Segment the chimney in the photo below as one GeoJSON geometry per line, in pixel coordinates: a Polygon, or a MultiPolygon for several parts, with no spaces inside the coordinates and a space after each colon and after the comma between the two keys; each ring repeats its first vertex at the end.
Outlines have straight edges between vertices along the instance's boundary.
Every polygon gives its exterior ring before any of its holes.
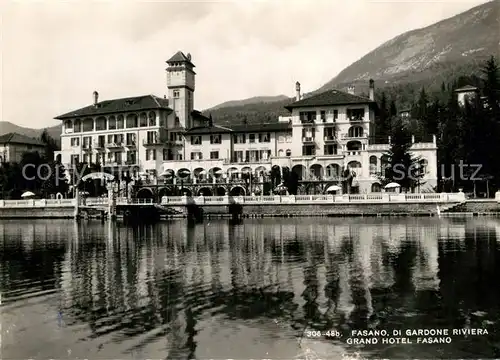
{"type": "Polygon", "coordinates": [[[349,94],[354,95],[355,93],[355,89],[354,85],[352,85],[348,86],[348,90],[347,88],[349,94]]]}
{"type": "Polygon", "coordinates": [[[369,98],[371,101],[375,101],[374,92],[374,81],[375,80],[371,79],[369,81],[369,98]]]}
{"type": "Polygon", "coordinates": [[[301,89],[300,84],[297,80],[296,85],[296,99],[294,100],[299,101],[301,98],[301,89]]]}
{"type": "Polygon", "coordinates": [[[94,91],[93,94],[93,104],[96,105],[98,104],[98,101],[99,95],[97,91],[94,91]]]}

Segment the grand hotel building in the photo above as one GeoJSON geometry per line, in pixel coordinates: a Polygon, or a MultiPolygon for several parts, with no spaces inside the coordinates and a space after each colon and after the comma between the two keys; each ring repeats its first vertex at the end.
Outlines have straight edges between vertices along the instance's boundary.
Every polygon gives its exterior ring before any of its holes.
{"type": "MultiPolygon", "coordinates": [[[[75,164],[79,162],[98,163],[106,170],[124,172],[134,168],[146,183],[165,184],[164,195],[172,192],[170,184],[181,184],[192,195],[205,194],[247,193],[251,191],[242,179],[242,174],[253,174],[254,184],[263,183],[273,167],[286,168],[299,174],[301,193],[320,193],[337,183],[342,170],[348,168],[355,177],[349,192],[365,193],[382,191],[376,175],[381,169],[385,154],[390,146],[386,144],[372,144],[376,105],[374,98],[374,81],[370,80],[369,97],[356,95],[352,86],[347,92],[332,90],[308,97],[301,96],[300,83],[296,83],[296,100],[286,107],[291,115],[280,117],[277,122],[254,125],[246,124],[222,127],[194,109],[195,74],[191,56],[179,51],[166,62],[168,98],[151,95],[101,101],[95,91],[92,105],[55,117],[63,122],[59,158],[65,164],[75,164]]],[[[425,166],[425,176],[421,190],[431,191],[437,181],[436,137],[430,143],[413,143],[412,150],[415,156],[421,157],[425,166]]]]}

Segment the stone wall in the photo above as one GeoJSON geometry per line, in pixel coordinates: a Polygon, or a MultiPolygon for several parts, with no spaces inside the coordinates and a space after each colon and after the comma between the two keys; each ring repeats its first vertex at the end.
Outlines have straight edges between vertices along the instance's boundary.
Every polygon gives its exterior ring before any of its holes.
{"type": "Polygon", "coordinates": [[[74,218],[74,206],[68,206],[66,207],[40,208],[24,208],[20,207],[16,208],[0,208],[0,219],[12,219],[21,218],[25,219],[32,218],[74,218]]]}
{"type": "MultiPolygon", "coordinates": [[[[399,204],[395,203],[367,204],[336,204],[331,204],[262,204],[254,205],[242,204],[242,216],[262,215],[273,216],[305,216],[348,215],[364,215],[387,214],[408,213],[423,214],[436,213],[437,203],[413,203],[399,204]]],[[[228,210],[227,206],[211,205],[202,205],[204,215],[217,214],[228,214],[228,210]]],[[[447,205],[439,202],[439,206],[447,205]]]]}

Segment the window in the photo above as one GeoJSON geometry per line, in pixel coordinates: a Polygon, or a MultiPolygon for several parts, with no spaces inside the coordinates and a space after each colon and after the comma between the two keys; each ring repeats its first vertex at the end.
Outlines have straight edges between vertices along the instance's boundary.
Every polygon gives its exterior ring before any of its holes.
{"type": "Polygon", "coordinates": [[[126,136],[126,143],[128,146],[132,146],[136,145],[135,138],[135,134],[133,133],[127,133],[126,136]]]}
{"type": "Polygon", "coordinates": [[[116,127],[116,129],[124,129],[124,119],[123,115],[119,115],[117,118],[116,127]]]}
{"type": "Polygon", "coordinates": [[[347,117],[349,120],[350,121],[363,121],[364,119],[365,110],[363,108],[359,108],[357,109],[347,109],[347,117]]]}
{"type": "Polygon", "coordinates": [[[337,153],[337,146],[336,144],[333,144],[329,145],[325,145],[324,148],[324,155],[336,155],[337,153]]]}
{"type": "Polygon", "coordinates": [[[67,129],[71,129],[73,128],[73,124],[71,120],[66,120],[64,123],[65,128],[67,129]]]}
{"type": "Polygon", "coordinates": [[[320,111],[320,117],[322,121],[322,122],[326,122],[326,111],[320,111]]]}
{"type": "Polygon", "coordinates": [[[108,124],[109,130],[113,130],[117,128],[116,126],[117,126],[116,118],[114,116],[110,116],[108,122],[108,124]]]}
{"type": "Polygon", "coordinates": [[[249,134],[249,143],[255,143],[255,134],[249,134]]]}
{"type": "Polygon", "coordinates": [[[243,155],[243,151],[235,151],[233,154],[233,161],[236,162],[243,162],[244,160],[243,155]]]}
{"type": "Polygon", "coordinates": [[[99,131],[106,130],[107,126],[107,122],[106,118],[101,116],[96,119],[96,131],[99,131]]]}
{"type": "Polygon", "coordinates": [[[174,90],[173,93],[173,98],[179,98],[180,96],[180,92],[178,90],[174,90]]]}
{"type": "Polygon", "coordinates": [[[156,160],[156,149],[147,149],[146,152],[146,161],[152,160],[156,160]]]}
{"type": "Polygon", "coordinates": [[[163,149],[163,159],[164,161],[169,160],[173,160],[173,156],[172,151],[171,149],[163,149]]]}
{"type": "Polygon", "coordinates": [[[105,145],[105,137],[104,135],[100,135],[98,138],[97,145],[99,148],[103,148],[105,145]]]}
{"type": "Polygon", "coordinates": [[[314,122],[316,119],[316,111],[304,111],[299,113],[300,121],[303,123],[307,123],[314,122]]]}
{"type": "Polygon", "coordinates": [[[74,123],[74,132],[80,132],[81,130],[81,121],[80,119],[76,119],[74,123]]]}
{"type": "Polygon", "coordinates": [[[266,161],[268,161],[270,158],[271,154],[271,150],[260,150],[260,154],[259,155],[261,160],[266,161]]]}
{"type": "Polygon", "coordinates": [[[148,125],[148,121],[146,113],[141,113],[140,116],[140,127],[147,127],[148,125]]]}
{"type": "Polygon", "coordinates": [[[153,112],[149,112],[148,116],[149,126],[156,126],[156,113],[152,111],[153,112]]]}
{"type": "Polygon", "coordinates": [[[126,128],[134,128],[138,127],[138,119],[137,115],[133,114],[128,114],[126,118],[126,128]]]}
{"type": "Polygon", "coordinates": [[[203,158],[202,153],[200,152],[191,152],[191,160],[202,160],[203,158]]]}
{"type": "Polygon", "coordinates": [[[288,149],[286,151],[286,157],[291,157],[291,151],[292,150],[288,149]]]}
{"type": "Polygon", "coordinates": [[[72,148],[73,147],[76,147],[80,145],[79,139],[80,140],[78,137],[75,137],[70,139],[72,148]]]}
{"type": "Polygon", "coordinates": [[[284,143],[285,141],[285,136],[283,135],[279,135],[278,138],[278,142],[280,143],[284,143]]]}
{"type": "Polygon", "coordinates": [[[333,117],[334,121],[338,119],[338,110],[333,110],[333,117]]]}
{"type": "Polygon", "coordinates": [[[91,147],[92,137],[88,136],[90,137],[83,137],[83,148],[86,149],[91,149],[91,147]]]}
{"type": "Polygon", "coordinates": [[[283,149],[280,149],[278,152],[278,157],[284,157],[284,153],[283,149]]]}
{"type": "Polygon", "coordinates": [[[324,133],[325,141],[330,141],[335,139],[336,135],[335,128],[332,126],[328,127],[325,127],[324,129],[324,133]]]}
{"type": "Polygon", "coordinates": [[[127,163],[130,165],[136,164],[137,155],[136,151],[130,151],[128,152],[127,153],[127,163]]]}
{"type": "Polygon", "coordinates": [[[202,137],[200,136],[191,136],[191,145],[201,145],[202,143],[202,137]]]}
{"type": "Polygon", "coordinates": [[[221,136],[219,135],[211,135],[210,138],[210,143],[213,144],[221,144],[221,136]]]}
{"type": "Polygon", "coordinates": [[[351,137],[363,137],[363,128],[360,126],[352,126],[348,131],[348,136],[351,137]]]}
{"type": "Polygon", "coordinates": [[[94,122],[92,118],[86,118],[83,122],[82,127],[82,131],[85,132],[89,132],[94,130],[94,122]]]}
{"type": "Polygon", "coordinates": [[[219,159],[219,151],[213,151],[211,152],[210,153],[210,159],[219,159]]]}
{"type": "Polygon", "coordinates": [[[147,144],[155,144],[159,143],[158,138],[158,132],[154,131],[148,131],[146,135],[147,135],[147,139],[146,140],[147,144]]]}
{"type": "Polygon", "coordinates": [[[259,142],[262,143],[269,143],[270,141],[270,133],[262,133],[260,134],[259,135],[259,142]]]}
{"type": "Polygon", "coordinates": [[[174,122],[174,127],[179,127],[181,126],[180,122],[180,118],[177,116],[176,115],[174,122]]]}
{"type": "Polygon", "coordinates": [[[110,144],[114,144],[119,145],[123,143],[123,139],[124,135],[122,134],[116,134],[112,135],[108,135],[108,143],[110,144]]]}
{"type": "Polygon", "coordinates": [[[315,132],[310,129],[312,128],[309,127],[307,128],[303,128],[302,131],[302,137],[308,139],[314,139],[315,135],[315,132]]]}
{"type": "Polygon", "coordinates": [[[316,147],[313,145],[309,146],[305,145],[307,146],[303,146],[302,153],[303,156],[311,156],[316,154],[316,147]]]}
{"type": "Polygon", "coordinates": [[[244,134],[237,134],[239,135],[234,135],[233,138],[235,144],[242,144],[246,143],[246,135],[244,134]]]}
{"type": "Polygon", "coordinates": [[[71,160],[71,165],[77,165],[79,162],[79,155],[71,155],[70,162],[71,160]]]}

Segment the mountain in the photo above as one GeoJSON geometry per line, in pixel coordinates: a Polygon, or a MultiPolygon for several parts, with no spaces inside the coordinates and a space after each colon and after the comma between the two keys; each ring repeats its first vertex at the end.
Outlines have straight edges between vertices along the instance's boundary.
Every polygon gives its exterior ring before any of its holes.
{"type": "MultiPolygon", "coordinates": [[[[368,94],[368,79],[374,78],[378,95],[383,90],[392,96],[400,108],[409,106],[423,86],[432,91],[438,88],[443,82],[449,83],[466,79],[478,74],[484,60],[493,55],[499,58],[500,0],[495,0],[481,5],[427,27],[406,32],[386,42],[343,70],[339,74],[313,93],[319,92],[334,88],[344,89],[349,85],[354,85],[358,94],[368,94]]],[[[234,106],[216,107],[206,111],[211,113],[215,121],[221,123],[248,122],[277,121],[278,116],[288,114],[282,107],[294,99],[262,104],[251,103],[249,98],[246,103],[234,106]]]]}
{"type": "MultiPolygon", "coordinates": [[[[35,138],[39,138],[42,133],[44,129],[35,129],[23,127],[14,124],[7,121],[0,121],[0,135],[4,135],[4,134],[13,132],[21,134],[30,137],[35,138]]],[[[61,125],[57,125],[47,128],[47,131],[51,137],[55,139],[59,143],[61,131],[61,125]]]]}
{"type": "Polygon", "coordinates": [[[235,107],[242,106],[250,104],[263,104],[276,102],[286,100],[290,98],[282,94],[277,96],[258,96],[240,100],[234,100],[225,102],[204,111],[216,110],[227,107],[235,107]]]}
{"type": "Polygon", "coordinates": [[[478,6],[455,16],[426,27],[404,33],[386,42],[343,70],[335,77],[318,90],[327,90],[332,88],[359,81],[365,82],[371,78],[384,82],[397,83],[430,79],[437,77],[441,81],[445,78],[445,74],[457,68],[473,66],[491,56],[499,54],[500,0],[496,0],[478,6]]]}

